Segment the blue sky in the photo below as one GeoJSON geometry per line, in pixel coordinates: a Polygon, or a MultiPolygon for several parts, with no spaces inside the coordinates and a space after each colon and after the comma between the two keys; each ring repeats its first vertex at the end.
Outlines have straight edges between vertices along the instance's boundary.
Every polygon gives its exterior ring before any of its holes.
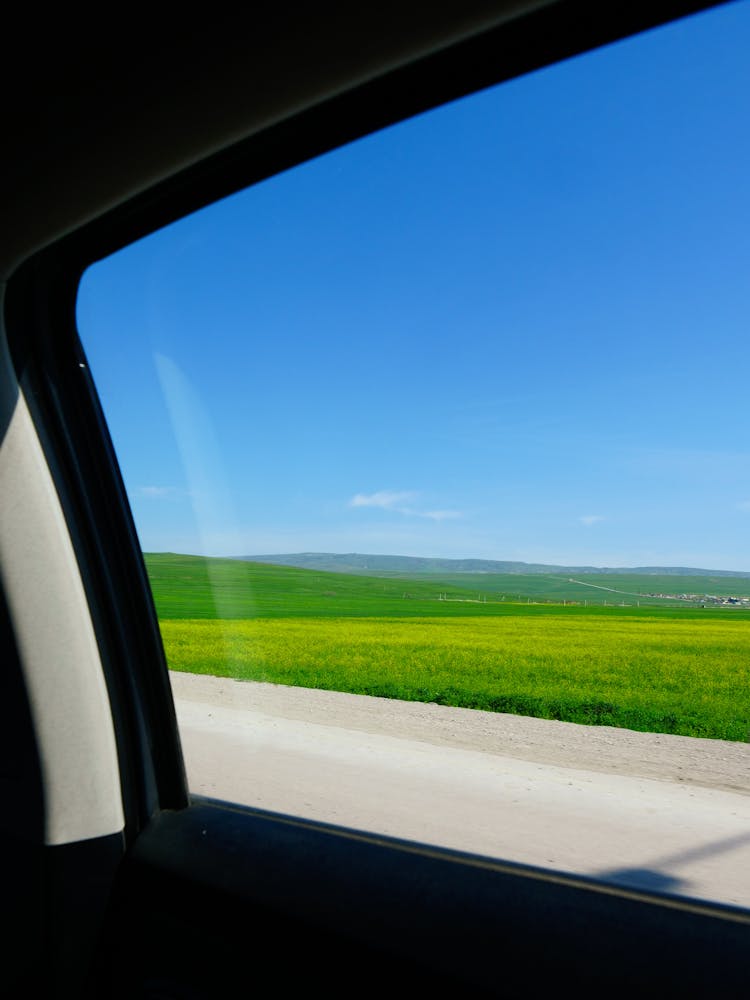
{"type": "Polygon", "coordinates": [[[79,330],[111,429],[144,550],[225,555],[320,551],[378,553],[606,566],[674,565],[750,571],[750,421],[748,410],[750,286],[750,2],[741,0],[476,94],[349,145],[228,198],[93,265],[83,277],[78,304],[79,330]]]}

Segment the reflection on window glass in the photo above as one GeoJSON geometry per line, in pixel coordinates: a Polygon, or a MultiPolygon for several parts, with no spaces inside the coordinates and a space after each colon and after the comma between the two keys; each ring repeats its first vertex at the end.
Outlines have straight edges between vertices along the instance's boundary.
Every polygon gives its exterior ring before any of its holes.
{"type": "Polygon", "coordinates": [[[750,728],[750,455],[748,439],[750,133],[746,129],[750,6],[739,1],[475,94],[348,145],[212,205],[90,267],[81,284],[78,317],[81,336],[111,428],[150,577],[173,682],[193,789],[205,794],[655,890],[750,904],[750,795],[747,744],[750,728]]]}

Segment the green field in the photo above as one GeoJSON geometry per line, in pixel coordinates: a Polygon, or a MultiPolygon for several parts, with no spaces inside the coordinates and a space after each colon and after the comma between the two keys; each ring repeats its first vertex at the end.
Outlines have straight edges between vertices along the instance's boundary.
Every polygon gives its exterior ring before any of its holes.
{"type": "Polygon", "coordinates": [[[569,609],[577,608],[583,613],[616,607],[625,613],[647,608],[697,610],[702,618],[701,600],[649,597],[650,592],[733,594],[750,592],[749,579],[589,574],[573,584],[567,578],[543,574],[457,574],[452,576],[387,574],[375,577],[301,569],[285,566],[167,554],[148,554],[144,556],[160,618],[245,618],[287,616],[389,616],[491,614],[503,613],[502,604],[564,604],[569,609]]]}
{"type": "MultiPolygon", "coordinates": [[[[570,604],[573,598],[540,590],[534,594],[502,588],[496,578],[479,590],[447,579],[371,577],[187,556],[145,555],[170,669],[428,702],[585,723],[747,742],[750,734],[750,615],[747,611],[674,602],[615,604],[570,604]]],[[[630,578],[617,576],[619,586],[630,578]]]]}

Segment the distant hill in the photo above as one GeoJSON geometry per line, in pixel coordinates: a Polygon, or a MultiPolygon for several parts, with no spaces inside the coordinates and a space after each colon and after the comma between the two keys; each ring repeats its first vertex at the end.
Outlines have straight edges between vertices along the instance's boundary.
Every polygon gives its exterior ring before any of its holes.
{"type": "Polygon", "coordinates": [[[232,557],[238,560],[342,573],[367,574],[389,573],[440,574],[516,574],[521,575],[544,574],[577,574],[720,577],[735,578],[750,578],[750,571],[746,572],[682,567],[615,567],[569,566],[475,559],[449,559],[351,553],[304,553],[251,555],[232,557]]]}

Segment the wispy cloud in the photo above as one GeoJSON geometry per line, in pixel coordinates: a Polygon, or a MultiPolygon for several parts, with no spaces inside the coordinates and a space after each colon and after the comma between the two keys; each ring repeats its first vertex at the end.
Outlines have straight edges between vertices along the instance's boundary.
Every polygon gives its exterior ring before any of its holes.
{"type": "Polygon", "coordinates": [[[578,521],[585,526],[589,526],[606,520],[605,516],[599,515],[583,515],[578,518],[578,521]]]}
{"type": "Polygon", "coordinates": [[[459,519],[463,516],[461,512],[452,510],[438,510],[434,511],[414,512],[418,516],[437,521],[459,519]]]}
{"type": "Polygon", "coordinates": [[[746,501],[741,501],[736,504],[737,509],[743,511],[750,512],[750,500],[744,500],[746,501]]]}
{"type": "Polygon", "coordinates": [[[356,507],[373,507],[396,510],[405,513],[409,511],[402,506],[416,499],[416,494],[412,492],[379,491],[372,494],[357,494],[349,501],[349,506],[356,507]]]}
{"type": "Polygon", "coordinates": [[[176,495],[177,491],[177,487],[167,486],[148,485],[139,487],[137,491],[140,496],[153,499],[161,499],[176,495]]]}
{"type": "Polygon", "coordinates": [[[458,519],[463,516],[460,511],[450,510],[423,510],[414,505],[419,495],[411,491],[392,491],[384,490],[369,494],[356,494],[349,502],[350,507],[361,508],[366,507],[387,510],[406,516],[427,519],[437,522],[452,519],[458,519]]]}

